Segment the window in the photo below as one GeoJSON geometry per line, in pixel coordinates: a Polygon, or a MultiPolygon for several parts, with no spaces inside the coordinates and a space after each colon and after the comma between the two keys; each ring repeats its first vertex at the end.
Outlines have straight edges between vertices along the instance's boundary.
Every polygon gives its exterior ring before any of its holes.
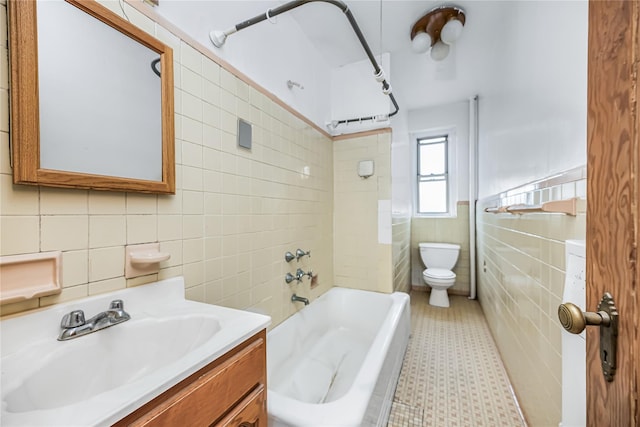
{"type": "Polygon", "coordinates": [[[417,173],[416,200],[417,204],[416,213],[424,215],[445,215],[450,213],[449,207],[450,205],[449,191],[451,183],[449,177],[448,159],[449,139],[448,135],[442,135],[438,136],[422,137],[417,138],[417,173]]]}

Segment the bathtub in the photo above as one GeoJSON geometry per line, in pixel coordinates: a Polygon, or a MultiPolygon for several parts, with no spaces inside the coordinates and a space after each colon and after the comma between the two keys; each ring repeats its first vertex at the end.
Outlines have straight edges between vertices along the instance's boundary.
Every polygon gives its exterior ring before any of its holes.
{"type": "Polygon", "coordinates": [[[268,402],[269,427],[316,426],[333,427],[386,426],[397,381],[410,334],[410,318],[409,295],[402,293],[385,294],[341,288],[333,288],[269,332],[267,340],[268,402]]]}

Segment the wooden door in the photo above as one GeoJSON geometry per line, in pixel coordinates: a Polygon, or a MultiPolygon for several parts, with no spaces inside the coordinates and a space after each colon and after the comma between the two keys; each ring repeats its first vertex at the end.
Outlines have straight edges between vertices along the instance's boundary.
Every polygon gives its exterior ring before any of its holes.
{"type": "Polygon", "coordinates": [[[612,293],[620,314],[617,371],[613,382],[606,382],[601,372],[599,353],[599,332],[597,327],[588,327],[587,338],[587,422],[589,426],[607,427],[640,426],[640,411],[638,403],[638,394],[640,379],[640,275],[638,265],[640,182],[639,113],[638,109],[640,52],[639,44],[640,3],[636,1],[624,1],[608,2],[596,0],[589,3],[588,124],[587,162],[588,180],[587,238],[587,310],[595,311],[599,301],[605,291],[612,293]]]}

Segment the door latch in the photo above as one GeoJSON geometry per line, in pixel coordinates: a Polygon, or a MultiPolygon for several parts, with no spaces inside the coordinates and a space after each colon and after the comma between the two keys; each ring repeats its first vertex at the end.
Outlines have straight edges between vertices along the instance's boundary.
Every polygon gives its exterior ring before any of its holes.
{"type": "Polygon", "coordinates": [[[570,302],[561,304],[558,308],[558,317],[561,324],[568,332],[575,334],[580,334],[588,325],[600,326],[600,353],[601,365],[604,377],[609,382],[613,381],[616,369],[618,325],[618,312],[613,298],[611,294],[606,292],[597,306],[598,312],[584,312],[577,306],[570,302]]]}

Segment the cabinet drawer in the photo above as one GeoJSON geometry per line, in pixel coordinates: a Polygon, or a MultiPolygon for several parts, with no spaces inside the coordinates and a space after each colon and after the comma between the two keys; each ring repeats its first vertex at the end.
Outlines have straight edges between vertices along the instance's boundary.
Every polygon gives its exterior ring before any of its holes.
{"type": "Polygon", "coordinates": [[[265,383],[266,348],[264,338],[258,338],[252,343],[211,370],[133,422],[130,426],[166,426],[171,427],[180,425],[199,426],[208,426],[220,418],[247,395],[252,396],[251,391],[265,383]]]}
{"type": "Polygon", "coordinates": [[[260,385],[248,396],[240,403],[222,420],[214,426],[216,427],[266,427],[265,389],[263,385],[260,385]]]}

